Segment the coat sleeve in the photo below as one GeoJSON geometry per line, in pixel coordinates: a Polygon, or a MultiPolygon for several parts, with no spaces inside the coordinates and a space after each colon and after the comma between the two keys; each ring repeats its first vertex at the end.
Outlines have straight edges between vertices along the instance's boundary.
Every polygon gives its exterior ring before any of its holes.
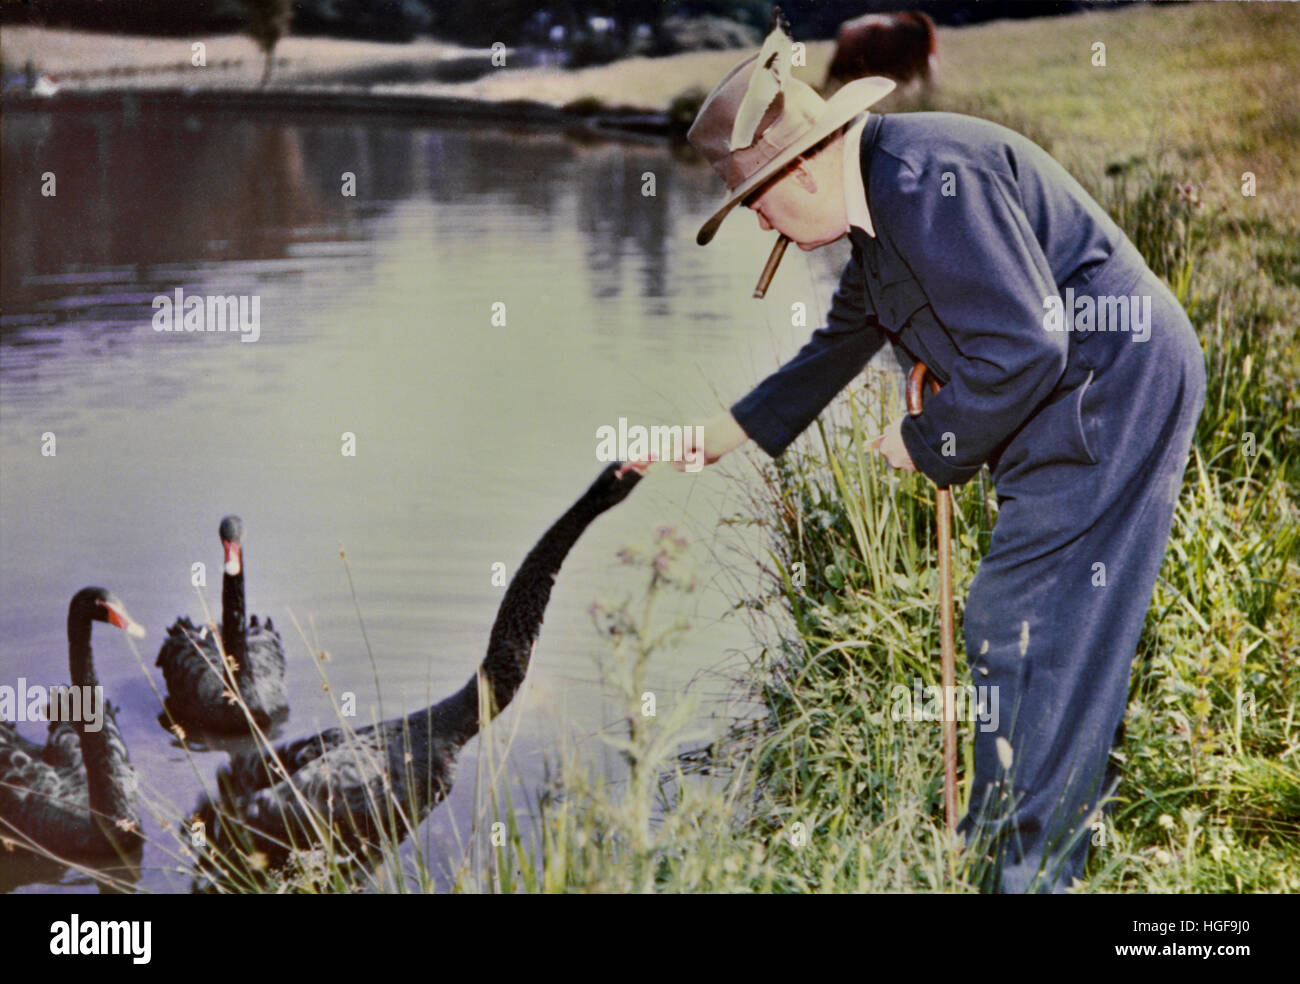
{"type": "Polygon", "coordinates": [[[1046,257],[1020,205],[1010,177],[975,166],[935,162],[920,173],[907,169],[898,176],[897,194],[882,225],[921,286],[938,321],[946,328],[958,353],[946,386],[926,400],[922,415],[903,419],[900,435],[916,467],[941,486],[961,484],[973,477],[999,444],[1021,426],[1058,383],[1066,368],[1069,335],[1045,329],[1046,299],[1060,296],[1046,257]]]}
{"type": "Polygon", "coordinates": [[[868,308],[859,247],[855,246],[832,299],[826,326],[817,330],[797,354],[730,408],[738,424],[765,452],[774,457],[782,452],[865,366],[885,342],[883,331],[868,308]]]}

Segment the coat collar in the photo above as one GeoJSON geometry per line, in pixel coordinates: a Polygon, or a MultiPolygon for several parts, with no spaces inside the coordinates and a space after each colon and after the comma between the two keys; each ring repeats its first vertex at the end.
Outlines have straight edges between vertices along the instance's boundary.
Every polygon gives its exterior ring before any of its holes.
{"type": "Polygon", "coordinates": [[[866,192],[870,153],[875,143],[882,117],[865,111],[851,126],[846,136],[846,146],[844,158],[844,192],[848,219],[851,233],[855,229],[863,231],[872,238],[877,237],[869,209],[866,192]]]}

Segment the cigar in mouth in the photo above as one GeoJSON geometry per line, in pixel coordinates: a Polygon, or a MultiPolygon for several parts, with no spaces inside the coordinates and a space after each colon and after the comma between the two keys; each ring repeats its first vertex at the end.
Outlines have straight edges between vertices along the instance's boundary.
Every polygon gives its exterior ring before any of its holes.
{"type": "Polygon", "coordinates": [[[782,233],[778,236],[754,290],[753,297],[760,299],[764,297],[778,267],[786,248],[790,244],[790,239],[782,233]]]}

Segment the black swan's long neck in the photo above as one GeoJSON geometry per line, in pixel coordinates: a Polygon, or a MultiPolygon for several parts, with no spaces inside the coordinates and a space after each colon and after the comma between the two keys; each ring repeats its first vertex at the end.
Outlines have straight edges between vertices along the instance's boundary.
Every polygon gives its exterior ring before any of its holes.
{"type": "Polygon", "coordinates": [[[95,713],[83,713],[77,726],[84,765],[86,770],[89,806],[95,818],[111,839],[115,821],[134,818],[135,813],[130,794],[119,777],[128,766],[123,749],[115,742],[108,726],[108,711],[102,697],[93,663],[91,644],[91,618],[83,614],[69,614],[68,629],[70,674],[73,686],[81,688],[82,697],[96,702],[95,713]]]}
{"type": "Polygon", "coordinates": [[[228,573],[223,574],[222,597],[222,620],[221,625],[222,645],[226,654],[234,659],[238,665],[241,674],[245,671],[247,630],[243,567],[241,558],[239,573],[232,575],[228,573]]]}
{"type": "MultiPolygon", "coordinates": [[[[509,704],[525,678],[534,644],[538,636],[556,577],[568,553],[584,531],[601,511],[580,500],[547,530],[525,558],[509,584],[492,628],[487,654],[480,668],[491,689],[490,716],[495,717],[509,704]]],[[[459,692],[443,701],[437,708],[440,724],[448,729],[445,736],[459,747],[475,735],[479,726],[479,695],[477,674],[459,692]]]]}

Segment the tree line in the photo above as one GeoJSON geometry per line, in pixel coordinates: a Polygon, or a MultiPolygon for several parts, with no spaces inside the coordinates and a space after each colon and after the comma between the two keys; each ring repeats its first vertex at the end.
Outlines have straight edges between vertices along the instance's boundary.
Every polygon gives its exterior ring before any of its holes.
{"type": "MultiPolygon", "coordinates": [[[[638,28],[643,38],[659,39],[663,22],[669,18],[718,17],[763,31],[770,20],[771,0],[468,0],[0,0],[0,22],[171,36],[240,31],[262,10],[288,8],[289,33],[400,41],[427,35],[468,45],[546,43],[553,28],[560,27],[567,42],[590,33],[592,20],[597,17],[616,43],[629,47],[638,28]]],[[[1007,17],[1028,17],[1067,13],[1097,4],[1064,0],[1037,1],[983,0],[964,2],[865,0],[779,0],[801,41],[832,37],[840,22],[866,12],[907,9],[923,10],[941,24],[960,24],[1007,17]]]]}

